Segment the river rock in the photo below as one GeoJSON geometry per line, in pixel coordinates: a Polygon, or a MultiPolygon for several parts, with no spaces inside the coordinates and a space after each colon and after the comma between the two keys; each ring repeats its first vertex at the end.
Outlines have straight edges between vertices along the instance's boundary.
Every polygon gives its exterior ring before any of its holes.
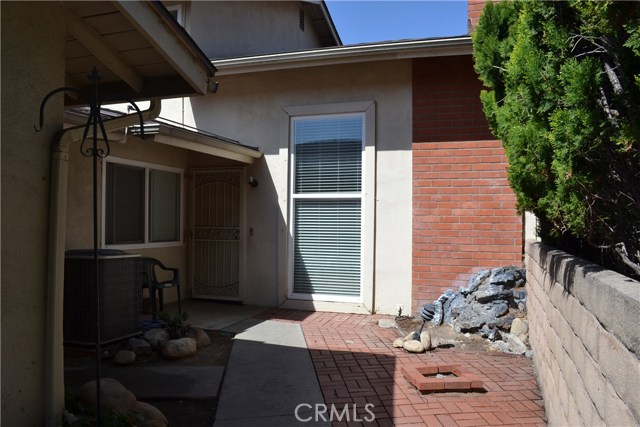
{"type": "MultiPolygon", "coordinates": [[[[121,414],[125,414],[135,407],[137,401],[135,396],[119,382],[112,378],[104,378],[100,380],[100,385],[101,407],[111,409],[121,414]]],[[[90,407],[96,407],[96,379],[83,385],[79,391],[79,401],[83,404],[90,407]]]]}
{"type": "Polygon", "coordinates": [[[392,344],[394,348],[402,348],[405,341],[405,339],[401,337],[394,340],[393,344],[392,344]]]}
{"type": "Polygon", "coordinates": [[[113,362],[116,364],[125,366],[130,365],[134,363],[136,359],[136,355],[133,351],[127,350],[119,350],[114,357],[113,362]]]}
{"type": "Polygon", "coordinates": [[[422,331],[420,335],[420,342],[425,350],[429,350],[430,349],[432,344],[431,335],[429,331],[422,331]]]}
{"type": "Polygon", "coordinates": [[[143,420],[140,424],[141,427],[164,427],[168,426],[168,420],[162,412],[154,406],[145,402],[138,401],[134,409],[134,411],[140,414],[143,420]]]}
{"type": "Polygon", "coordinates": [[[527,347],[521,339],[517,335],[509,334],[504,334],[507,336],[505,338],[511,352],[517,354],[523,354],[527,351],[527,347]]]}
{"type": "Polygon", "coordinates": [[[169,359],[180,359],[195,355],[197,351],[197,343],[195,339],[188,337],[173,340],[169,340],[165,342],[162,346],[161,353],[162,356],[169,359]]]}
{"type": "Polygon", "coordinates": [[[211,343],[209,336],[202,328],[195,327],[191,327],[187,332],[187,337],[195,338],[197,348],[199,348],[210,345],[211,343]]]}
{"type": "Polygon", "coordinates": [[[520,318],[515,318],[512,322],[511,324],[510,333],[516,335],[522,339],[526,334],[528,334],[529,327],[528,325],[528,321],[520,318]]]}
{"type": "Polygon", "coordinates": [[[408,340],[403,343],[403,348],[407,351],[413,353],[421,353],[425,351],[425,349],[421,342],[417,340],[408,340]]]}

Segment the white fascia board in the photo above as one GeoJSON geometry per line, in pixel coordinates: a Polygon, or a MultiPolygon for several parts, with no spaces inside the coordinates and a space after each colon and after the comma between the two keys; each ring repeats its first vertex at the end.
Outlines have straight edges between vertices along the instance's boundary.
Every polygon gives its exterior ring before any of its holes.
{"type": "Polygon", "coordinates": [[[210,136],[198,134],[187,130],[160,125],[159,133],[152,136],[154,141],[159,143],[210,155],[238,161],[249,165],[264,154],[260,151],[210,136]]]}
{"type": "Polygon", "coordinates": [[[343,46],[331,48],[244,57],[215,60],[215,65],[218,70],[216,76],[297,68],[364,62],[433,57],[467,55],[471,55],[472,51],[471,36],[442,39],[425,39],[373,44],[343,46]]]}

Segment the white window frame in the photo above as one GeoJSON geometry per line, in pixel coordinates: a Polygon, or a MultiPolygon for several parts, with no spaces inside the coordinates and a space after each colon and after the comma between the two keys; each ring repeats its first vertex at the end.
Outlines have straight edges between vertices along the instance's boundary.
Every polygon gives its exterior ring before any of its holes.
{"type": "Polygon", "coordinates": [[[110,156],[104,160],[102,171],[102,213],[101,236],[102,248],[111,249],[119,249],[123,250],[168,247],[182,246],[184,243],[184,237],[183,233],[184,225],[184,170],[179,168],[121,158],[110,156]],[[144,243],[119,244],[106,244],[106,213],[107,203],[106,199],[107,171],[107,163],[131,166],[145,169],[144,202],[144,243]],[[180,181],[179,185],[180,189],[179,210],[180,219],[178,226],[179,240],[174,241],[154,242],[150,242],[149,229],[149,216],[150,212],[149,203],[149,176],[151,170],[165,171],[179,174],[180,181]]]}
{"type": "MultiPolygon", "coordinates": [[[[337,302],[363,304],[369,307],[373,306],[374,268],[374,234],[375,198],[375,102],[371,101],[283,108],[289,117],[289,152],[288,217],[288,221],[287,280],[287,298],[294,300],[302,300],[324,302],[337,302]],[[361,202],[361,262],[360,293],[359,297],[321,294],[301,294],[293,292],[294,278],[294,198],[302,199],[307,198],[318,198],[318,194],[294,195],[295,163],[293,125],[294,120],[305,118],[324,117],[343,117],[361,115],[363,119],[363,154],[361,190],[359,194],[361,202]]],[[[340,198],[354,199],[354,193],[332,193],[326,198],[334,200],[340,198]]]]}

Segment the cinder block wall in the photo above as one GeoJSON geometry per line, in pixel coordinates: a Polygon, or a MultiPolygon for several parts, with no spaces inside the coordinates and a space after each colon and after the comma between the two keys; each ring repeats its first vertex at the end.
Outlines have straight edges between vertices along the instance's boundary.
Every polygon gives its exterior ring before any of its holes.
{"type": "Polygon", "coordinates": [[[509,186],[506,173],[507,162],[501,142],[491,135],[478,97],[482,86],[473,69],[471,56],[418,59],[413,63],[413,237],[412,288],[413,310],[439,297],[444,290],[464,285],[478,270],[505,265],[522,265],[522,217],[515,211],[515,196],[509,186]]]}
{"type": "Polygon", "coordinates": [[[640,329],[637,324],[640,317],[640,283],[540,243],[528,242],[526,246],[526,259],[530,340],[534,355],[534,361],[550,425],[587,425],[632,426],[640,425],[640,329]]]}

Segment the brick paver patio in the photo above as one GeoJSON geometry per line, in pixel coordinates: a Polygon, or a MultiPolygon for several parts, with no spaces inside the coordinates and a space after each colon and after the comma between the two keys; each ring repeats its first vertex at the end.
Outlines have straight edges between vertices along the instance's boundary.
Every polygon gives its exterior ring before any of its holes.
{"type": "Polygon", "coordinates": [[[302,328],[326,403],[341,408],[345,405],[356,406],[360,421],[346,420],[332,422],[332,427],[355,426],[429,426],[546,426],[544,408],[534,374],[532,361],[526,357],[493,352],[474,352],[455,349],[439,349],[421,354],[410,354],[401,349],[393,348],[391,344],[398,335],[397,330],[378,327],[377,321],[386,316],[374,315],[363,315],[272,309],[259,314],[259,318],[300,323],[302,328]],[[444,393],[422,394],[405,379],[402,373],[402,366],[456,364],[464,371],[477,375],[484,384],[485,393],[444,393]],[[375,420],[370,421],[372,417],[364,409],[366,404],[374,404],[368,409],[375,414],[375,420]]]}

